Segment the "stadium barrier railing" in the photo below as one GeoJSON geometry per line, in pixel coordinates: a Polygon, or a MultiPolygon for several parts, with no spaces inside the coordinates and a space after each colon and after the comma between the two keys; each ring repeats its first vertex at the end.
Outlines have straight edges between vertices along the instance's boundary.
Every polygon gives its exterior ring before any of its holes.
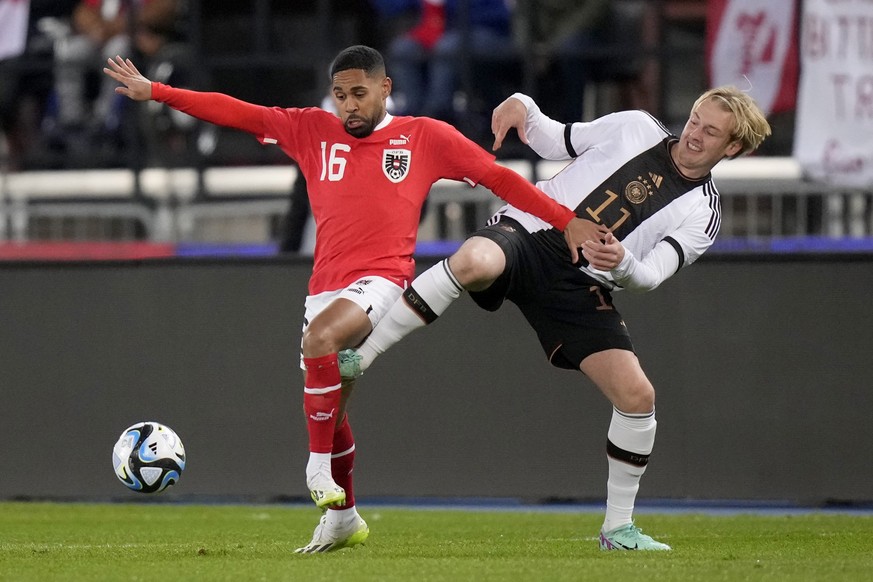
{"type": "MultiPolygon", "coordinates": [[[[170,242],[262,243],[274,240],[287,209],[297,169],[292,166],[260,166],[256,167],[225,167],[128,170],[38,171],[0,174],[0,241],[103,240],[170,242]]],[[[805,179],[797,162],[789,157],[753,157],[721,162],[713,172],[722,201],[721,239],[769,240],[787,237],[864,238],[873,236],[873,188],[862,190],[835,187],[805,179]]],[[[503,203],[483,187],[471,188],[462,183],[442,179],[433,187],[429,199],[429,209],[420,229],[419,240],[459,240],[487,219],[503,203]]],[[[533,181],[547,178],[564,168],[564,162],[509,160],[501,162],[533,181]]]]}

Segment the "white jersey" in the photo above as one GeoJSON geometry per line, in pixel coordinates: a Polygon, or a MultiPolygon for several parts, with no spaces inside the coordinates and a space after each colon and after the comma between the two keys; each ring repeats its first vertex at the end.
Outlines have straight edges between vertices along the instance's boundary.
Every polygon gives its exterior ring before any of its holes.
{"type": "MultiPolygon", "coordinates": [[[[551,160],[573,160],[563,170],[548,180],[538,182],[536,186],[560,203],[575,210],[577,216],[590,219],[608,227],[625,248],[625,258],[617,268],[609,272],[593,269],[584,261],[580,268],[609,288],[625,288],[641,291],[652,289],[686,265],[693,263],[713,242],[720,226],[720,200],[710,174],[698,180],[688,179],[679,172],[670,156],[670,146],[678,140],[659,121],[643,111],[627,111],[610,114],[590,122],[563,124],[548,118],[528,96],[515,94],[527,108],[526,131],[530,146],[543,158],[551,160]]],[[[494,223],[502,214],[515,219],[537,238],[565,257],[567,252],[563,235],[547,223],[510,205],[501,208],[489,223],[494,223]]]]}

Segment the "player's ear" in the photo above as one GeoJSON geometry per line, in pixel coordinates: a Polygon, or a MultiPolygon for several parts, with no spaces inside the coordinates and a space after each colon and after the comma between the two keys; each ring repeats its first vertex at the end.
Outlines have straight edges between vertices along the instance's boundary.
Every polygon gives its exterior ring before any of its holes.
{"type": "Polygon", "coordinates": [[[383,99],[388,97],[391,93],[393,84],[392,78],[386,76],[383,80],[381,88],[382,90],[382,95],[383,99]]]}
{"type": "Polygon", "coordinates": [[[743,145],[741,139],[736,139],[728,144],[725,154],[726,157],[730,159],[733,158],[741,152],[743,145]]]}

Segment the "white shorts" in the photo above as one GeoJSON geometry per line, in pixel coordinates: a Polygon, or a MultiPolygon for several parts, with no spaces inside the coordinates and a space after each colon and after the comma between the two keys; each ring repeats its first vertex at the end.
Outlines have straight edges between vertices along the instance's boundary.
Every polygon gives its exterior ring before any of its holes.
{"type": "MultiPolygon", "coordinates": [[[[328,291],[306,297],[304,319],[302,330],[304,335],[310,322],[329,305],[338,298],[345,298],[357,304],[368,316],[374,328],[403,292],[404,288],[385,278],[377,276],[367,276],[359,279],[344,289],[328,291]]],[[[301,343],[300,366],[304,371],[302,348],[301,343]]]]}

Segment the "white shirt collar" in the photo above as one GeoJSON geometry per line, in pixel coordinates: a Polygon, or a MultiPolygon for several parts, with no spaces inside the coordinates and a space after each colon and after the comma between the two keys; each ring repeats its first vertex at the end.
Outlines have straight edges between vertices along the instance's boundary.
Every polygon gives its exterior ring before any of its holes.
{"type": "Polygon", "coordinates": [[[382,121],[374,128],[374,132],[375,131],[379,130],[385,127],[390,123],[393,118],[391,114],[386,112],[386,114],[382,121]]]}

